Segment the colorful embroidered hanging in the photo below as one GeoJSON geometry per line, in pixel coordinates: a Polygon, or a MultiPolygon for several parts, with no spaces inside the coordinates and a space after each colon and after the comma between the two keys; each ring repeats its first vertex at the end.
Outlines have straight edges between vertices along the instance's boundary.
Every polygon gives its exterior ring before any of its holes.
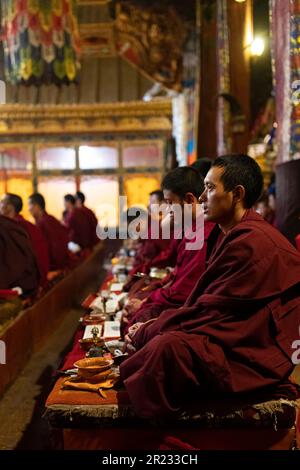
{"type": "Polygon", "coordinates": [[[229,103],[224,100],[223,95],[230,93],[230,63],[229,40],[228,15],[228,7],[227,0],[218,0],[217,5],[217,67],[218,93],[217,124],[217,154],[222,155],[230,152],[231,148],[230,121],[230,110],[229,103]]]}
{"type": "Polygon", "coordinates": [[[299,154],[300,150],[300,103],[299,99],[300,77],[300,0],[293,0],[291,4],[290,38],[291,71],[291,82],[292,90],[297,90],[297,100],[292,100],[291,129],[291,155],[299,154]]]}
{"type": "Polygon", "coordinates": [[[70,83],[76,81],[79,68],[79,36],[76,12],[76,1],[72,0],[1,0],[5,74],[6,80],[14,84],[26,84],[30,85],[70,83]]]}

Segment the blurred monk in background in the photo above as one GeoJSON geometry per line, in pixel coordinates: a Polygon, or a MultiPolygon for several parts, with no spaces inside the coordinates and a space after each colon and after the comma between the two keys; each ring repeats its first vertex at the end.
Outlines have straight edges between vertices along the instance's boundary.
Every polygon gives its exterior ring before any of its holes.
{"type": "Polygon", "coordinates": [[[42,232],[47,242],[50,264],[50,270],[55,271],[64,269],[68,264],[68,234],[66,228],[54,217],[46,212],[45,198],[39,193],[34,193],[29,197],[28,206],[29,210],[35,221],[36,225],[42,232]]]}
{"type": "Polygon", "coordinates": [[[0,202],[0,214],[13,219],[25,229],[31,242],[37,261],[40,273],[41,285],[45,285],[47,281],[47,274],[49,270],[49,257],[47,244],[44,236],[39,228],[30,222],[24,219],[21,213],[23,206],[22,198],[15,194],[7,193],[2,198],[0,202]]]}

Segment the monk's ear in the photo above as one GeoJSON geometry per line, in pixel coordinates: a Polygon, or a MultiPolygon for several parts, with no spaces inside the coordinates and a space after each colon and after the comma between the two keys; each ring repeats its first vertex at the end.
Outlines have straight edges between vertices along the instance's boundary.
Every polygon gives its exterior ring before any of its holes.
{"type": "Polygon", "coordinates": [[[233,193],[234,201],[237,202],[243,202],[245,198],[245,190],[244,186],[240,185],[239,185],[234,188],[233,193]]]}
{"type": "Polygon", "coordinates": [[[195,203],[195,199],[196,199],[193,193],[189,192],[187,194],[186,192],[184,199],[185,203],[190,204],[191,204],[195,203]]]}

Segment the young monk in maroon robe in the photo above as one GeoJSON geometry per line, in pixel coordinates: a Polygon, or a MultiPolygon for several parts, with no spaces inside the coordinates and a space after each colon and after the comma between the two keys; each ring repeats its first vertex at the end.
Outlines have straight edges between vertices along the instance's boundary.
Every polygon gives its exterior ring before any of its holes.
{"type": "MultiPolygon", "coordinates": [[[[130,291],[139,280],[135,275],[140,272],[149,272],[152,260],[158,256],[170,246],[170,239],[164,239],[160,236],[157,238],[153,238],[151,234],[151,218],[155,216],[149,212],[148,220],[147,237],[140,240],[137,247],[137,250],[133,267],[129,274],[129,279],[124,287],[124,291],[130,291]]],[[[149,209],[154,204],[159,205],[163,203],[163,193],[161,190],[157,190],[150,193],[149,200],[149,209]]],[[[158,214],[159,224],[161,224],[161,214],[158,214]]],[[[173,258],[169,261],[174,262],[173,258]]],[[[140,231],[146,230],[145,228],[140,231]]]]}
{"type": "Polygon", "coordinates": [[[78,191],[77,191],[75,199],[76,199],[76,206],[80,209],[86,214],[89,224],[90,241],[91,245],[92,246],[96,245],[99,241],[99,239],[97,236],[96,230],[97,230],[98,221],[93,211],[87,207],[85,205],[85,196],[82,192],[78,191]]]}
{"type": "Polygon", "coordinates": [[[13,219],[19,223],[26,231],[32,244],[33,249],[36,257],[40,273],[40,281],[42,287],[47,283],[47,274],[49,270],[49,255],[46,241],[40,229],[33,224],[22,217],[20,213],[22,211],[23,205],[22,198],[18,195],[7,193],[9,194],[4,195],[0,203],[0,214],[13,219]]]}
{"type": "Polygon", "coordinates": [[[69,240],[79,245],[82,249],[89,248],[93,247],[93,242],[91,239],[89,218],[83,210],[75,206],[75,199],[73,195],[67,194],[64,198],[65,209],[66,211],[64,217],[64,224],[66,227],[68,232],[69,240]]]}
{"type": "Polygon", "coordinates": [[[24,296],[35,294],[38,288],[40,281],[40,276],[36,258],[28,235],[24,228],[16,221],[10,218],[0,215],[0,289],[10,289],[16,287],[21,287],[23,291],[24,296]]]}
{"type": "MultiPolygon", "coordinates": [[[[130,273],[131,275],[137,272],[146,272],[146,266],[149,273],[150,266],[152,265],[152,260],[159,256],[162,252],[168,248],[170,244],[170,240],[166,240],[161,237],[157,239],[151,238],[151,218],[155,216],[151,213],[148,220],[148,235],[147,239],[142,239],[140,243],[140,247],[137,254],[132,272],[130,273]]],[[[152,205],[161,205],[164,201],[164,196],[162,190],[157,190],[150,193],[149,198],[149,211],[152,205]]]]}
{"type": "Polygon", "coordinates": [[[186,234],[181,240],[178,246],[176,267],[174,271],[167,279],[161,283],[161,287],[154,290],[142,304],[130,320],[129,326],[137,322],[143,322],[158,316],[162,311],[172,307],[177,308],[182,306],[190,294],[194,287],[196,282],[204,272],[205,268],[206,242],[214,224],[207,222],[203,229],[203,214],[199,214],[197,221],[196,216],[196,210],[200,208],[198,200],[204,189],[203,178],[196,169],[189,167],[181,167],[173,170],[167,174],[162,183],[165,201],[169,204],[171,209],[173,204],[177,204],[181,207],[183,212],[185,207],[189,204],[192,208],[192,228],[185,227],[186,234]],[[200,236],[200,231],[203,230],[203,245],[197,249],[189,249],[188,243],[194,243],[197,236],[193,235],[198,227],[198,236],[200,236]]]}
{"type": "Polygon", "coordinates": [[[264,184],[260,168],[254,160],[244,154],[217,158],[205,179],[205,190],[200,198],[206,219],[219,224],[211,233],[208,248],[208,268],[196,285],[188,300],[182,308],[163,311],[158,319],[133,327],[128,339],[137,351],[121,365],[121,374],[133,405],[140,416],[147,417],[167,416],[180,413],[190,400],[200,400],[204,393],[222,399],[231,394],[253,394],[260,391],[266,391],[271,394],[274,389],[287,380],[293,369],[292,357],[294,340],[298,339],[300,318],[300,256],[296,249],[274,228],[251,208],[260,196],[264,184]]]}
{"type": "Polygon", "coordinates": [[[36,225],[42,232],[47,242],[50,265],[50,270],[55,271],[63,269],[68,265],[68,234],[66,228],[54,217],[48,214],[45,209],[46,207],[44,197],[38,193],[34,193],[29,197],[28,206],[30,213],[34,217],[36,225]]]}

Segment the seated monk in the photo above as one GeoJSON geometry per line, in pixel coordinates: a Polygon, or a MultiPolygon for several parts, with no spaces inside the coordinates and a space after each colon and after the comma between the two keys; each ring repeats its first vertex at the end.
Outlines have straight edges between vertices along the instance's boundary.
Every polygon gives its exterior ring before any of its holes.
{"type": "Polygon", "coordinates": [[[80,209],[86,214],[88,222],[89,222],[89,230],[91,247],[95,246],[99,241],[99,239],[97,236],[97,229],[98,221],[96,217],[96,216],[92,210],[85,206],[85,196],[82,192],[78,191],[77,192],[75,197],[76,203],[76,207],[80,209]]]}
{"type": "Polygon", "coordinates": [[[49,257],[47,245],[44,235],[38,227],[23,218],[20,213],[22,211],[23,205],[22,198],[17,195],[8,193],[2,197],[0,204],[0,214],[13,219],[21,225],[26,231],[32,244],[33,250],[35,254],[40,273],[40,282],[43,287],[47,281],[47,274],[49,270],[49,257]]]}
{"type": "Polygon", "coordinates": [[[36,225],[42,232],[47,242],[50,265],[50,270],[55,271],[64,269],[68,264],[68,236],[66,228],[54,217],[46,212],[45,199],[40,193],[34,193],[29,197],[28,206],[29,210],[35,221],[36,225]]]}
{"type": "MultiPolygon", "coordinates": [[[[143,272],[148,273],[151,267],[164,268],[168,267],[172,267],[176,265],[178,249],[179,245],[181,242],[182,238],[179,239],[173,238],[167,248],[160,253],[156,257],[145,264],[145,268],[143,272]]],[[[202,158],[195,161],[191,166],[193,168],[197,170],[204,179],[211,166],[211,160],[206,159],[202,158]]]]}
{"type": "Polygon", "coordinates": [[[74,195],[68,194],[64,196],[65,211],[64,214],[64,224],[67,229],[68,233],[69,241],[74,243],[78,245],[81,249],[90,248],[94,245],[91,240],[90,229],[90,222],[88,217],[85,212],[81,209],[75,206],[75,200],[74,195]]]}
{"type": "Polygon", "coordinates": [[[10,218],[0,215],[0,289],[11,289],[15,287],[21,287],[24,296],[28,296],[36,293],[40,282],[40,276],[38,267],[36,257],[33,251],[32,245],[26,230],[16,221],[10,218]]]}
{"type": "MultiPolygon", "coordinates": [[[[157,216],[154,211],[150,213],[150,208],[155,204],[159,205],[164,202],[162,190],[158,190],[151,192],[149,198],[148,217],[147,238],[140,238],[133,267],[129,274],[129,279],[127,283],[124,287],[124,291],[129,291],[138,280],[135,276],[138,272],[146,272],[147,268],[149,271],[149,262],[158,256],[170,245],[170,239],[164,239],[161,235],[161,223],[162,215],[160,212],[157,216]],[[159,224],[160,234],[158,238],[153,238],[151,235],[151,218],[159,220],[159,224]]],[[[142,234],[146,230],[144,226],[141,229],[142,234]]],[[[174,252],[172,252],[171,257],[174,257],[174,252]]],[[[171,263],[175,261],[171,259],[171,263]]]]}
{"type": "Polygon", "coordinates": [[[235,394],[241,396],[261,391],[270,392],[288,379],[293,369],[293,343],[298,337],[300,314],[300,254],[277,230],[251,209],[261,194],[263,186],[262,172],[255,160],[245,155],[230,155],[215,159],[205,179],[205,189],[200,198],[206,220],[218,224],[210,234],[207,249],[207,268],[183,307],[164,311],[158,318],[133,327],[126,340],[136,352],[121,364],[120,372],[133,406],[139,415],[146,418],[176,415],[181,412],[188,402],[200,400],[203,395],[215,396],[219,399],[235,394]]]}
{"type": "Polygon", "coordinates": [[[172,212],[172,204],[178,204],[182,209],[182,216],[185,207],[190,204],[192,208],[192,227],[186,227],[186,234],[180,241],[178,246],[177,259],[175,270],[166,279],[161,282],[161,286],[152,292],[133,315],[129,322],[129,326],[137,322],[143,322],[155,317],[159,316],[162,311],[171,308],[177,308],[182,306],[190,294],[194,287],[196,282],[204,272],[205,268],[206,245],[208,237],[214,225],[210,222],[206,222],[204,226],[204,242],[200,249],[189,249],[188,243],[194,243],[196,237],[194,234],[197,226],[199,233],[203,226],[202,220],[203,214],[198,214],[198,220],[196,220],[197,215],[196,211],[199,206],[198,199],[204,189],[203,179],[196,169],[189,167],[181,167],[173,170],[167,174],[162,183],[165,201],[169,204],[172,212]]]}
{"type": "MultiPolygon", "coordinates": [[[[152,256],[146,262],[142,262],[138,267],[139,272],[149,273],[151,267],[163,268],[170,267],[174,267],[176,263],[178,246],[181,240],[171,237],[171,239],[167,245],[163,249],[158,252],[156,256],[152,256]]],[[[165,202],[164,198],[164,194],[162,190],[157,190],[150,193],[149,200],[149,209],[153,203],[159,205],[165,202]]],[[[163,222],[161,220],[161,225],[163,222]]]]}

